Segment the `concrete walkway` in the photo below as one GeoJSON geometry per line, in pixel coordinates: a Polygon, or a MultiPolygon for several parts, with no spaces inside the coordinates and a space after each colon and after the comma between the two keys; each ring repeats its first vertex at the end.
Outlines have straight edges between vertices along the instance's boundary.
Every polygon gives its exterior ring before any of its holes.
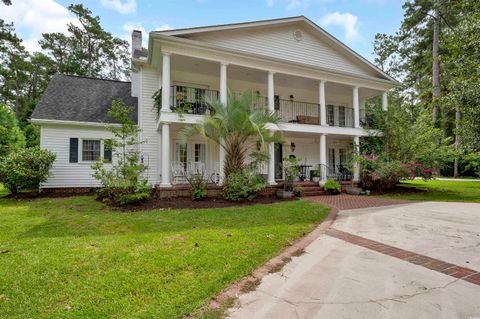
{"type": "Polygon", "coordinates": [[[229,310],[230,318],[473,318],[480,318],[480,204],[421,202],[393,206],[340,211],[336,220],[330,229],[307,247],[304,255],[294,258],[280,272],[266,276],[255,291],[239,296],[239,307],[229,310]]]}

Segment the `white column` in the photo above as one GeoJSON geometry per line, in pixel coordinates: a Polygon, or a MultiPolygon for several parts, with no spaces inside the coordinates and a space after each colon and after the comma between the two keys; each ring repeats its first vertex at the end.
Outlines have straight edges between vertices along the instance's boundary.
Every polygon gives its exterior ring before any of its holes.
{"type": "Polygon", "coordinates": [[[387,111],[388,105],[388,96],[386,91],[385,90],[382,94],[382,107],[384,111],[387,111]]]}
{"type": "Polygon", "coordinates": [[[163,58],[162,59],[162,105],[161,110],[164,112],[170,112],[170,57],[170,53],[164,52],[162,54],[163,58]]]}
{"type": "Polygon", "coordinates": [[[320,168],[321,182],[319,182],[323,185],[327,179],[327,155],[326,138],[326,134],[321,134],[320,137],[320,141],[319,145],[320,151],[320,168]]]}
{"type": "Polygon", "coordinates": [[[171,187],[170,178],[170,136],[169,123],[162,123],[162,143],[161,147],[162,151],[161,156],[162,154],[162,171],[161,182],[160,187],[171,187]]]}
{"type": "MultiPolygon", "coordinates": [[[[219,146],[219,185],[223,185],[225,181],[224,171],[225,157],[225,152],[224,148],[220,145],[219,146]]],[[[220,143],[221,144],[223,144],[223,138],[220,143]]]]}
{"type": "Polygon", "coordinates": [[[222,104],[226,104],[227,102],[227,65],[229,64],[221,62],[223,63],[220,64],[220,86],[219,84],[220,90],[220,101],[222,104]]]}
{"type": "Polygon", "coordinates": [[[325,90],[325,80],[321,80],[319,83],[319,95],[320,115],[320,124],[323,126],[327,125],[326,105],[325,90]]]}
{"type": "Polygon", "coordinates": [[[353,89],[353,102],[354,122],[354,127],[356,128],[360,128],[360,121],[359,102],[359,87],[355,86],[353,89]]]}
{"type": "MultiPolygon", "coordinates": [[[[355,182],[359,182],[360,180],[360,166],[358,162],[355,162],[353,165],[353,181],[355,182]]],[[[359,136],[355,136],[354,139],[354,152],[355,154],[359,154],[359,150],[360,138],[359,136]]]]}
{"type": "Polygon", "coordinates": [[[273,112],[275,107],[274,104],[274,72],[270,71],[268,73],[268,81],[267,85],[268,89],[268,110],[272,112],[273,112]]]}
{"type": "Polygon", "coordinates": [[[277,184],[275,180],[275,164],[274,151],[275,147],[273,142],[270,142],[268,145],[269,160],[268,165],[268,184],[271,185],[275,185],[277,184]]]}

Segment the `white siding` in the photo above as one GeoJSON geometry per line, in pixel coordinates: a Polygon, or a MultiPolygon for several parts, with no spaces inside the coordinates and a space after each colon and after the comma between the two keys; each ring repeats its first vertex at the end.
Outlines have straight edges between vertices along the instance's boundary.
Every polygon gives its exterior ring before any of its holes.
{"type": "Polygon", "coordinates": [[[335,49],[327,43],[303,28],[292,26],[283,26],[274,28],[250,30],[232,30],[193,35],[188,38],[195,40],[209,43],[224,47],[273,57],[287,60],[350,73],[367,76],[378,76],[378,74],[368,67],[352,61],[351,57],[345,53],[335,49]],[[303,37],[301,41],[294,40],[293,32],[298,29],[302,31],[303,37]]]}
{"type": "Polygon", "coordinates": [[[153,68],[143,67],[140,73],[140,91],[141,93],[139,97],[139,125],[142,130],[141,137],[145,142],[141,147],[145,163],[148,167],[146,174],[146,176],[151,184],[153,185],[160,182],[160,159],[159,150],[161,141],[159,132],[157,130],[157,119],[156,110],[154,109],[152,95],[158,90],[160,81],[159,75],[156,69],[153,68]]]}
{"type": "Polygon", "coordinates": [[[41,148],[47,149],[56,154],[56,158],[47,181],[42,186],[42,188],[79,187],[90,187],[99,186],[98,181],[91,176],[93,171],[90,167],[92,163],[69,163],[69,150],[70,138],[89,139],[105,139],[111,137],[111,133],[103,128],[71,126],[46,126],[42,125],[41,130],[41,148]]]}

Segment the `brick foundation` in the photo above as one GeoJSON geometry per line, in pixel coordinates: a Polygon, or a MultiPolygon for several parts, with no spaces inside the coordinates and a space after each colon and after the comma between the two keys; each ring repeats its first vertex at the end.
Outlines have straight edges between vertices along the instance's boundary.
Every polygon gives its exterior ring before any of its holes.
{"type": "Polygon", "coordinates": [[[71,195],[80,194],[87,194],[94,193],[96,188],[88,187],[66,187],[62,188],[43,188],[41,189],[41,193],[46,194],[73,194],[71,195]]]}

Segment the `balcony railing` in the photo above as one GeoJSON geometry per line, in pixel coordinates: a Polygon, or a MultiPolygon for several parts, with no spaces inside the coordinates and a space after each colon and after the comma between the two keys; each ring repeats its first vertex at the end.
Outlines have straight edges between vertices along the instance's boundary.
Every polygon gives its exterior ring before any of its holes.
{"type": "Polygon", "coordinates": [[[173,111],[191,114],[206,114],[209,110],[209,102],[213,101],[217,101],[219,98],[219,92],[214,90],[174,85],[175,86],[171,86],[170,97],[171,101],[170,105],[172,110],[173,111]]]}
{"type": "Polygon", "coordinates": [[[276,111],[280,114],[282,121],[292,123],[307,124],[320,125],[320,108],[319,104],[306,102],[302,102],[293,100],[289,100],[277,99],[275,102],[275,107],[276,111]]]}
{"type": "MultiPolygon", "coordinates": [[[[267,108],[268,102],[268,98],[260,95],[259,94],[255,94],[257,95],[254,95],[251,107],[251,109],[263,109],[267,108]]],[[[233,92],[233,94],[235,97],[236,98],[240,98],[242,94],[242,93],[237,92],[233,92]]]]}
{"type": "MultiPolygon", "coordinates": [[[[219,101],[219,91],[185,86],[173,85],[170,91],[170,101],[171,110],[175,112],[190,114],[208,114],[210,109],[209,105],[210,101],[219,101]]],[[[314,103],[291,100],[287,100],[275,98],[274,104],[275,110],[280,116],[282,122],[316,125],[320,125],[320,104],[314,103]]],[[[346,127],[354,127],[353,109],[343,106],[327,105],[327,124],[331,126],[346,127]]],[[[268,103],[268,98],[260,95],[256,95],[252,103],[252,109],[263,109],[267,107],[268,103]]],[[[234,92],[234,96],[239,97],[241,93],[234,92]]],[[[372,126],[371,120],[367,125],[372,126]]]]}
{"type": "Polygon", "coordinates": [[[344,127],[354,127],[354,117],[353,108],[349,108],[344,106],[332,105],[327,105],[327,124],[331,126],[344,127]]]}

